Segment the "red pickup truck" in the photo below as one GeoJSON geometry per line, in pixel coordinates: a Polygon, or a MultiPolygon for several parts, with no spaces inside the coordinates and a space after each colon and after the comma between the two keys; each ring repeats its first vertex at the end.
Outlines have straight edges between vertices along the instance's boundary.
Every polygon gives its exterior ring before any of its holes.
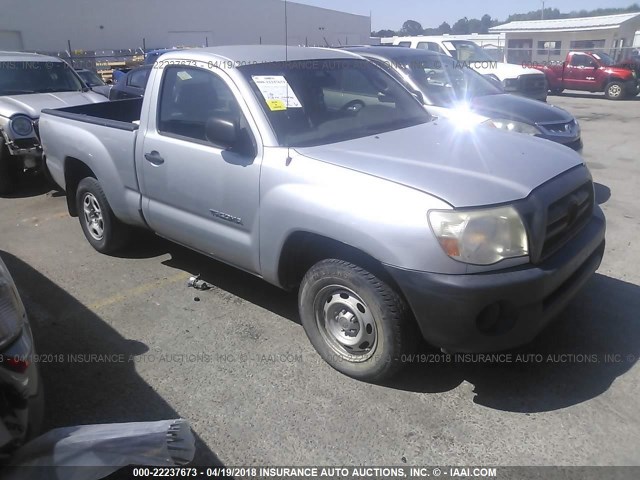
{"type": "Polygon", "coordinates": [[[639,89],[637,73],[626,65],[618,65],[609,55],[602,53],[573,51],[568,54],[565,62],[557,64],[537,64],[527,65],[540,70],[546,75],[549,91],[555,95],[566,89],[594,92],[604,92],[607,98],[616,100],[638,95],[639,89]]]}

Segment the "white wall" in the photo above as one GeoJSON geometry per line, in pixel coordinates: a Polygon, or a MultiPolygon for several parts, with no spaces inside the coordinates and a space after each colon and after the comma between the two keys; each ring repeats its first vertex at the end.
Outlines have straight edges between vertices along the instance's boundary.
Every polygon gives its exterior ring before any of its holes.
{"type": "MultiPolygon", "coordinates": [[[[6,31],[19,32],[24,50],[66,51],[68,39],[73,50],[98,50],[135,48],[142,47],[144,37],[148,48],[177,46],[172,43],[183,40],[189,43],[200,41],[201,45],[242,44],[285,44],[285,3],[279,0],[109,0],[96,2],[88,0],[2,0],[0,19],[0,32],[6,31]]],[[[325,39],[330,44],[367,43],[370,35],[370,18],[293,3],[288,3],[288,20],[289,44],[325,45],[325,39]]],[[[0,34],[0,43],[6,37],[0,34]]],[[[16,45],[14,33],[11,41],[16,45]]]]}

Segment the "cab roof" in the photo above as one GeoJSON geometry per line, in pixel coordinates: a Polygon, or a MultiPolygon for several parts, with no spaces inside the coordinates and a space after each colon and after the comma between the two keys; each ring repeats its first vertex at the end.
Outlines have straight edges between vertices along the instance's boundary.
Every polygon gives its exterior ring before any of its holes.
{"type": "Polygon", "coordinates": [[[65,61],[57,57],[48,56],[34,53],[20,52],[4,51],[0,51],[0,61],[7,62],[61,62],[65,61]]]}

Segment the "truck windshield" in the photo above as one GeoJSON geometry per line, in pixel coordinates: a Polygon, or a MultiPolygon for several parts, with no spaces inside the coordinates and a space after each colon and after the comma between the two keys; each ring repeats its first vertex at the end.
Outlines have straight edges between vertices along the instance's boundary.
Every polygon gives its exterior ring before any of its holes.
{"type": "Polygon", "coordinates": [[[91,87],[102,86],[106,84],[95,72],[87,70],[77,71],[78,74],[87,85],[91,87]]]}
{"type": "Polygon", "coordinates": [[[73,71],[65,62],[45,62],[41,61],[33,62],[26,62],[0,62],[0,95],[11,95],[75,91],[82,91],[85,87],[73,71]]]}
{"type": "Polygon", "coordinates": [[[500,94],[504,92],[494,85],[482,75],[452,59],[442,55],[436,57],[432,56],[400,58],[395,60],[397,67],[404,71],[420,89],[427,102],[433,105],[444,107],[450,107],[459,102],[468,101],[477,97],[500,94]]]}
{"type": "Polygon", "coordinates": [[[490,57],[479,45],[471,41],[451,40],[453,41],[444,41],[443,44],[451,56],[455,59],[461,62],[494,62],[495,60],[490,57]]]}
{"type": "Polygon", "coordinates": [[[612,57],[605,53],[599,52],[598,53],[594,53],[593,56],[598,60],[605,66],[611,66],[615,64],[615,62],[612,57]]]}
{"type": "Polygon", "coordinates": [[[295,61],[259,64],[244,66],[239,69],[248,81],[271,124],[281,146],[301,147],[333,143],[372,135],[425,123],[431,118],[415,97],[385,72],[366,60],[352,59],[331,59],[325,60],[295,61]]]}

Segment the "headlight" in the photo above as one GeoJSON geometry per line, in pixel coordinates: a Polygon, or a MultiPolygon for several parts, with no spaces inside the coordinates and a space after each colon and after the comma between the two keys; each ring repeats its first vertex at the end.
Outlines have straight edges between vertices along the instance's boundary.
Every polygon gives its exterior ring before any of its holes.
{"type": "Polygon", "coordinates": [[[0,347],[16,338],[20,333],[22,329],[23,323],[24,308],[12,279],[2,261],[0,259],[0,347]]]}
{"type": "Polygon", "coordinates": [[[528,255],[528,241],[526,231],[520,216],[513,207],[499,207],[490,209],[473,211],[442,211],[436,210],[429,212],[429,222],[434,233],[445,253],[456,260],[466,263],[480,265],[491,265],[508,258],[520,257],[528,255]]]}
{"type": "Polygon", "coordinates": [[[33,131],[33,123],[31,119],[25,116],[15,116],[10,122],[10,126],[14,133],[20,136],[26,136],[30,135],[33,131]]]}
{"type": "Polygon", "coordinates": [[[485,125],[507,131],[521,133],[531,135],[537,135],[542,133],[537,127],[521,122],[505,119],[491,119],[484,122],[484,126],[485,125]]]}

